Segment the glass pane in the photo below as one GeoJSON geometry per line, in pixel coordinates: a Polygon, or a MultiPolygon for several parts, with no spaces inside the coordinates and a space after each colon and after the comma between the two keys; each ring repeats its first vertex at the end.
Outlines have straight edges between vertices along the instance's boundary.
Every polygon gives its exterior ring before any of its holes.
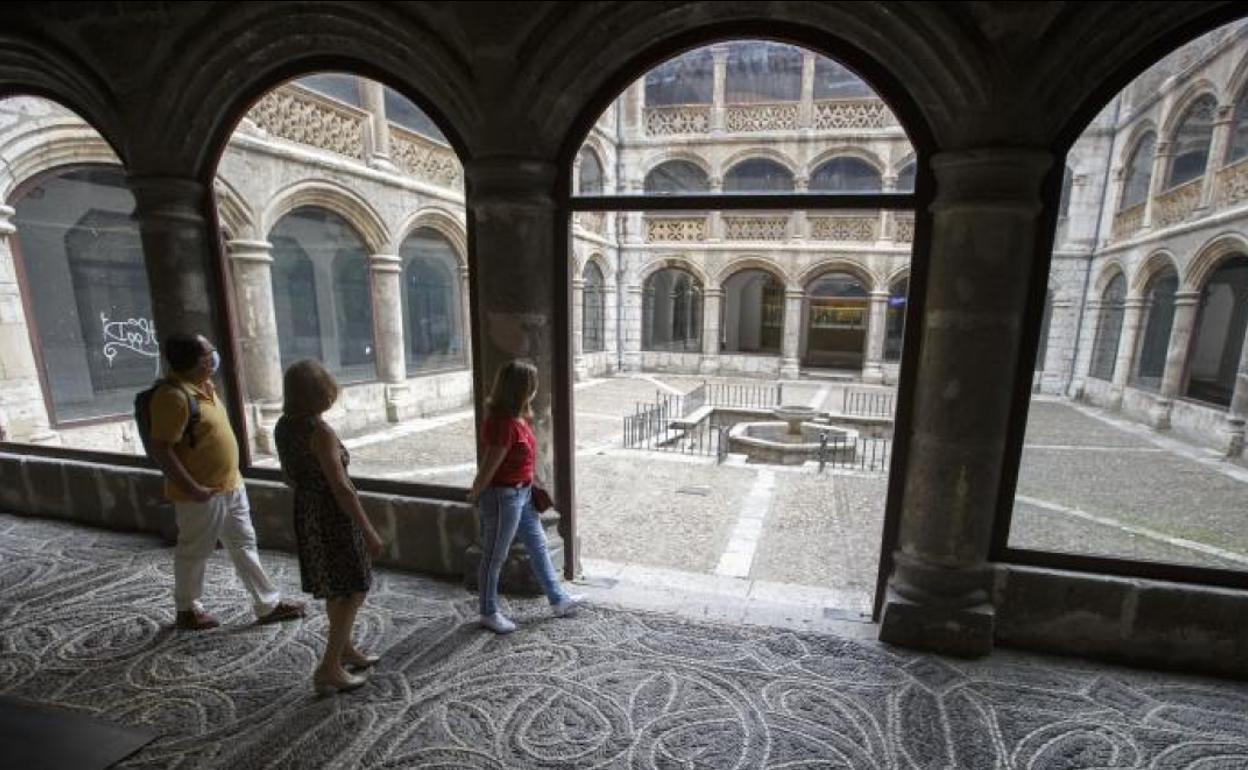
{"type": "Polygon", "coordinates": [[[916,169],[915,164],[911,162],[904,167],[898,174],[895,189],[899,192],[905,192],[910,193],[914,192],[915,188],[916,169]]]}
{"type": "Polygon", "coordinates": [[[802,49],[787,45],[752,41],[744,43],[734,43],[729,46],[726,68],[725,95],[727,103],[750,103],[798,100],[801,90],[802,62],[802,49]]]}
{"type": "Polygon", "coordinates": [[[787,192],[794,190],[794,179],[790,171],[774,161],[759,158],[743,161],[732,167],[724,178],[724,192],[787,192]]]}
{"type": "Polygon", "coordinates": [[[585,195],[592,195],[601,194],[604,189],[604,179],[601,165],[595,153],[587,149],[583,149],[580,154],[580,171],[578,193],[585,195]]]}
{"type": "Polygon", "coordinates": [[[586,354],[605,351],[606,332],[605,327],[606,299],[606,290],[604,278],[601,270],[596,263],[591,262],[586,265],[584,274],[583,303],[583,349],[586,354]]]}
{"type": "Polygon", "coordinates": [[[333,73],[324,73],[304,77],[297,80],[298,84],[308,89],[350,105],[358,107],[362,107],[362,97],[359,86],[359,80],[357,76],[333,73]]]}
{"type": "Polygon", "coordinates": [[[1203,97],[1189,108],[1174,139],[1173,154],[1168,187],[1173,187],[1203,176],[1205,172],[1212,135],[1213,125],[1216,109],[1216,101],[1211,97],[1203,97]]]}
{"type": "Polygon", "coordinates": [[[868,85],[844,66],[826,57],[816,56],[815,61],[814,86],[814,96],[815,100],[856,99],[872,97],[874,93],[868,85]]]}
{"type": "Polygon", "coordinates": [[[388,120],[416,133],[443,143],[447,143],[446,138],[431,118],[410,101],[397,92],[387,87],[384,92],[384,103],[385,113],[388,120]]]}
{"type": "Polygon", "coordinates": [[[1202,291],[1193,341],[1186,394],[1190,398],[1222,407],[1230,406],[1248,332],[1248,255],[1233,255],[1225,260],[1211,276],[1202,291]]]}
{"type": "MultiPolygon", "coordinates": [[[[876,169],[863,161],[853,158],[835,158],[818,167],[810,179],[810,190],[821,192],[879,192],[881,188],[881,177],[876,169]]],[[[913,187],[913,177],[908,181],[913,187]]]]}
{"type": "Polygon", "coordinates": [[[645,192],[651,194],[690,193],[704,193],[709,191],[709,182],[706,172],[692,163],[685,161],[669,161],[659,165],[646,174],[644,185],[645,192]]]}
{"type": "Polygon", "coordinates": [[[711,51],[707,48],[693,51],[664,63],[650,71],[644,78],[645,105],[654,107],[672,105],[707,104],[712,102],[713,82],[713,65],[711,51]]]}
{"type": "Polygon", "coordinates": [[[1152,229],[1144,230],[1144,209],[1154,148],[1153,126],[1176,126],[1172,184],[1200,178],[1204,172],[1211,102],[1183,106],[1182,96],[1210,82],[1220,84],[1242,64],[1243,46],[1225,44],[1227,31],[1242,38],[1242,22],[1178,48],[1108,102],[1074,142],[1065,160],[1066,176],[1079,181],[1078,204],[1070,206],[1057,232],[1048,275],[1038,276],[1062,301],[1047,300],[1042,327],[1007,546],[1056,554],[1235,570],[1248,570],[1248,530],[1244,526],[1246,492],[1235,435],[1226,429],[1235,392],[1248,326],[1248,256],[1229,246],[1240,228],[1223,203],[1200,207],[1199,181],[1151,201],[1152,229]],[[1133,105],[1120,101],[1134,93],[1133,105]]]}
{"type": "Polygon", "coordinates": [[[890,293],[886,318],[886,331],[884,357],[886,361],[900,361],[904,334],[904,327],[908,290],[908,279],[903,279],[893,285],[890,293]]]}
{"type": "Polygon", "coordinates": [[[463,246],[467,241],[462,164],[426,115],[397,91],[353,74],[333,73],[311,79],[323,90],[352,83],[360,95],[380,95],[389,124],[389,155],[384,160],[374,155],[371,118],[365,110],[326,102],[286,83],[261,96],[247,117],[265,130],[230,139],[216,170],[218,215],[229,236],[224,246],[235,307],[247,434],[254,465],[277,468],[274,427],[283,398],[282,372],[297,359],[320,359],[341,386],[337,401],[324,415],[350,453],[350,472],[354,477],[464,487],[474,476],[477,451],[463,246]]]}
{"type": "Polygon", "coordinates": [[[1227,164],[1234,163],[1248,156],[1248,95],[1242,95],[1236,105],[1233,120],[1232,131],[1228,147],[1227,164]]]}

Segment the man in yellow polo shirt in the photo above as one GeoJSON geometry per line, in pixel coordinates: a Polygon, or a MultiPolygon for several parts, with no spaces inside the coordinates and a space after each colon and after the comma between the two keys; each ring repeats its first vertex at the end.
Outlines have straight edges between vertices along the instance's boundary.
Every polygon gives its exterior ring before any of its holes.
{"type": "Polygon", "coordinates": [[[206,562],[219,540],[225,545],[239,577],[251,595],[260,623],[302,617],[305,604],[284,599],[260,564],[247,496],[238,465],[238,446],[224,406],[210,381],[221,361],[215,347],[201,335],[174,334],[164,341],[163,350],[174,385],[160,387],[151,398],[151,454],[165,475],[165,494],[174,504],[178,534],[174,557],[174,592],[178,629],[204,630],[218,626],[218,621],[204,611],[201,602],[206,562]],[[191,427],[191,441],[185,436],[191,415],[188,396],[198,403],[199,420],[191,427]]]}

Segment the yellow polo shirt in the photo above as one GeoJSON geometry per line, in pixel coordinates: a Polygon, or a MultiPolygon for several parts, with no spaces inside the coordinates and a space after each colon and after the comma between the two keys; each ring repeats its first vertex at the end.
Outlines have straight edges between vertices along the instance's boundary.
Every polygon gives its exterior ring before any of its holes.
{"type": "MultiPolygon", "coordinates": [[[[218,492],[231,491],[242,486],[237,443],[226,410],[218,397],[210,380],[201,386],[178,380],[181,386],[198,401],[200,418],[193,431],[196,446],[192,448],[183,438],[189,415],[189,409],[185,395],[173,387],[161,387],[153,396],[151,402],[151,437],[156,440],[171,442],[175,455],[182,463],[191,477],[200,484],[218,492]]],[[[190,494],[166,478],[165,494],[171,501],[192,502],[190,494]]]]}

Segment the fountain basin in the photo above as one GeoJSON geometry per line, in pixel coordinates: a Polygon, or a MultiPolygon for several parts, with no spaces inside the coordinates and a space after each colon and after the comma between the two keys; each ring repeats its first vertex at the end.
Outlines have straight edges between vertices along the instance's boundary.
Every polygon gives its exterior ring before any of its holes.
{"type": "Polygon", "coordinates": [[[810,422],[797,422],[797,433],[790,432],[792,424],[788,421],[740,422],[732,428],[729,434],[729,452],[746,454],[748,462],[787,465],[799,465],[819,458],[822,435],[827,434],[828,440],[824,457],[828,461],[851,461],[855,458],[858,442],[858,431],[851,429],[810,422]]]}

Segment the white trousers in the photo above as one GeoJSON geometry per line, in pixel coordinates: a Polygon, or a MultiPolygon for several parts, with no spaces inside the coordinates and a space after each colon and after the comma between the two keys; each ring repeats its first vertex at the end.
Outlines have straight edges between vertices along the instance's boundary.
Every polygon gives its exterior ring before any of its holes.
{"type": "Polygon", "coordinates": [[[272,611],[280,601],[280,593],[260,564],[246,490],[241,487],[236,490],[217,494],[205,502],[174,502],[178,535],[174,556],[174,598],[177,611],[204,610],[201,603],[206,563],[220,540],[224,545],[239,577],[250,594],[258,618],[272,611]]]}

